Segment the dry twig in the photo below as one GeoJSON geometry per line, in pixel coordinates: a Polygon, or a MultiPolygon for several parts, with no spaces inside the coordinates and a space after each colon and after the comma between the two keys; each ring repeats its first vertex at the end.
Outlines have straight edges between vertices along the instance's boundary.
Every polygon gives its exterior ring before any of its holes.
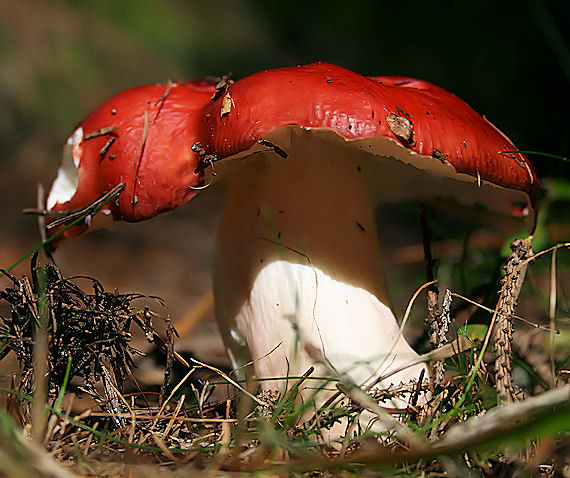
{"type": "Polygon", "coordinates": [[[532,255],[531,243],[533,239],[531,235],[527,239],[514,241],[511,245],[512,252],[508,257],[504,267],[505,273],[500,291],[496,322],[494,333],[494,343],[498,357],[495,362],[495,387],[500,398],[508,402],[512,401],[514,393],[511,374],[512,370],[511,361],[513,329],[511,317],[514,313],[525,276],[527,267],[526,259],[532,255]]]}

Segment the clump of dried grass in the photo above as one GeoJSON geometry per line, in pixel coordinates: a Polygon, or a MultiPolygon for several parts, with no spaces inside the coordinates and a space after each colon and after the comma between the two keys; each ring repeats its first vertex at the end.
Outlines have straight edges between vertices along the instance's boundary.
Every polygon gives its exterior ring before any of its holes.
{"type": "MultiPolygon", "coordinates": [[[[34,372],[38,366],[33,351],[40,331],[47,333],[48,343],[46,374],[48,378],[46,389],[48,401],[55,402],[62,390],[86,393],[106,410],[112,412],[124,411],[125,407],[117,398],[126,378],[132,379],[133,356],[142,353],[130,345],[132,324],[136,324],[151,342],[157,334],[153,327],[152,320],[155,315],[146,307],[134,309],[133,302],[144,297],[138,294],[107,293],[100,282],[88,277],[65,279],[55,266],[38,266],[34,257],[31,264],[31,279],[25,276],[18,280],[6,271],[2,271],[14,284],[0,292],[0,298],[10,304],[12,312],[10,318],[0,318],[3,343],[0,359],[12,350],[16,355],[21,366],[16,389],[20,394],[31,396],[34,386],[34,372]],[[80,278],[89,281],[92,290],[86,293],[76,283],[80,278]],[[42,304],[48,304],[47,308],[42,309],[42,304]]],[[[28,414],[24,406],[22,419],[29,419],[28,414]]]]}

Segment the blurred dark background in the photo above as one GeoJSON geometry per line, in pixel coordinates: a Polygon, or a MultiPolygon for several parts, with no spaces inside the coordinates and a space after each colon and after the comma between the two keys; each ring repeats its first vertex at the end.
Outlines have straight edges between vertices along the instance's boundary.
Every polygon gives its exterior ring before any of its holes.
{"type": "MultiPolygon", "coordinates": [[[[236,79],[259,70],[325,60],[367,75],[402,75],[426,79],[457,94],[504,131],[520,149],[567,155],[570,141],[568,113],[569,102],[570,54],[568,50],[569,2],[540,0],[498,1],[307,1],[216,0],[211,2],[186,0],[24,0],[16,1],[0,0],[0,193],[4,205],[0,210],[0,264],[8,266],[39,241],[34,218],[21,216],[21,209],[34,205],[38,181],[49,187],[59,164],[61,146],[74,127],[97,104],[118,91],[135,85],[232,73],[236,79]]],[[[95,275],[105,281],[107,286],[161,295],[167,300],[172,316],[182,315],[209,288],[209,269],[217,220],[216,193],[157,220],[155,226],[121,225],[118,233],[100,232],[72,242],[56,254],[65,272],[95,275]],[[189,239],[198,251],[188,252],[189,239]]],[[[531,155],[540,177],[569,180],[569,162],[531,155]]]]}

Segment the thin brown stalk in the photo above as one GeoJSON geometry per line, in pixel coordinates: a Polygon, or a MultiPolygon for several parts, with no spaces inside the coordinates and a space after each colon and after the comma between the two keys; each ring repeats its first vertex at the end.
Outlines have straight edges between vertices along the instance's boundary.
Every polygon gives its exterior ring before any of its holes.
{"type": "Polygon", "coordinates": [[[541,256],[562,248],[565,248],[570,249],[570,242],[566,242],[564,243],[560,243],[553,246],[549,248],[533,254],[533,255],[524,260],[521,265],[528,265],[531,261],[535,261],[537,258],[541,256]]]}
{"type": "Polygon", "coordinates": [[[156,444],[168,458],[174,462],[175,462],[179,461],[177,459],[168,448],[168,447],[164,441],[159,435],[155,433],[151,433],[150,435],[153,440],[156,444]]]}
{"type": "Polygon", "coordinates": [[[554,355],[555,344],[556,310],[557,297],[556,276],[556,267],[557,249],[555,249],[552,254],[551,259],[550,290],[549,313],[550,337],[550,354],[551,376],[551,387],[554,388],[556,384],[555,360],[554,355]]]}
{"type": "MultiPolygon", "coordinates": [[[[459,294],[454,292],[449,293],[454,297],[459,298],[475,306],[492,314],[494,313],[494,310],[487,307],[477,302],[459,294]]],[[[520,316],[512,314],[510,318],[518,320],[534,328],[539,329],[550,332],[552,328],[535,323],[524,318],[520,316]]],[[[554,334],[559,334],[560,332],[556,329],[553,330],[554,334]]]]}
{"type": "Polygon", "coordinates": [[[495,387],[501,400],[509,402],[513,400],[514,390],[512,382],[512,368],[511,361],[513,330],[511,317],[515,310],[522,285],[525,277],[527,266],[527,260],[532,254],[531,244],[533,239],[531,235],[527,239],[514,241],[511,245],[512,253],[508,255],[505,266],[505,275],[502,282],[497,310],[496,326],[493,331],[494,335],[494,343],[497,354],[494,370],[495,374],[495,387]]]}
{"type": "MultiPolygon", "coordinates": [[[[231,426],[230,422],[226,421],[222,423],[222,430],[220,438],[220,445],[221,445],[219,453],[221,454],[225,454],[228,452],[231,441],[231,426]]],[[[227,420],[230,417],[231,407],[231,400],[227,399],[226,401],[226,405],[225,416],[227,420]]]]}
{"type": "MultiPolygon", "coordinates": [[[[225,423],[223,422],[233,423],[237,422],[237,419],[215,418],[198,418],[181,416],[159,415],[154,415],[142,414],[136,416],[139,422],[143,421],[166,420],[172,420],[176,422],[203,423],[225,423]]],[[[93,412],[88,415],[94,417],[109,417],[113,416],[107,412],[93,412]]],[[[131,415],[127,413],[122,413],[118,415],[124,418],[130,418],[131,415]]],[[[254,421],[254,418],[250,419],[254,421]]]]}
{"type": "MultiPolygon", "coordinates": [[[[441,314],[438,303],[439,295],[438,289],[435,282],[427,290],[426,294],[427,302],[427,309],[426,324],[428,331],[430,344],[433,349],[437,349],[441,344],[441,338],[442,334],[440,330],[442,328],[441,319],[441,314]]],[[[434,282],[433,262],[431,247],[431,238],[430,231],[427,219],[427,212],[424,204],[420,204],[420,219],[422,232],[426,282],[434,282]]],[[[443,363],[439,361],[433,364],[432,370],[433,380],[435,384],[441,385],[444,377],[443,363]]]]}
{"type": "Polygon", "coordinates": [[[164,431],[164,435],[167,436],[175,423],[179,413],[184,403],[186,396],[184,393],[179,400],[172,416],[164,431]]]}
{"type": "Polygon", "coordinates": [[[209,369],[215,372],[230,383],[255,402],[259,405],[266,406],[270,405],[264,402],[246,390],[236,382],[233,380],[226,374],[220,370],[212,366],[199,361],[195,359],[192,359],[193,362],[201,366],[209,369]]]}
{"type": "MultiPolygon", "coordinates": [[[[162,404],[158,414],[159,417],[162,413],[165,407],[169,402],[176,392],[186,381],[194,372],[196,369],[196,367],[193,367],[182,379],[173,389],[168,397],[162,404]]],[[[153,423],[151,427],[151,430],[155,427],[158,421],[158,418],[156,418],[153,423]]]]}

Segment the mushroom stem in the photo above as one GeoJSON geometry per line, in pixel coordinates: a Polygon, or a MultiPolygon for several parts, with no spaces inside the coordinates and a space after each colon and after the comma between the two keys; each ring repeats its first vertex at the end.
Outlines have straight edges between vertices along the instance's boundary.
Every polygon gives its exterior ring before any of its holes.
{"type": "MultiPolygon", "coordinates": [[[[251,362],[244,372],[249,378],[298,377],[314,364],[315,353],[338,373],[347,373],[353,381],[360,384],[407,363],[418,356],[403,337],[389,304],[371,199],[367,187],[367,162],[356,152],[320,140],[301,130],[288,146],[278,145],[289,154],[286,160],[271,152],[260,153],[243,160],[239,172],[230,179],[218,240],[214,273],[214,287],[217,320],[234,366],[242,367],[251,362]]],[[[392,384],[417,379],[425,365],[420,364],[389,377],[392,384]]],[[[262,389],[285,390],[288,381],[262,381],[262,389]]],[[[322,376],[327,368],[320,366],[313,376],[322,376]]]]}

